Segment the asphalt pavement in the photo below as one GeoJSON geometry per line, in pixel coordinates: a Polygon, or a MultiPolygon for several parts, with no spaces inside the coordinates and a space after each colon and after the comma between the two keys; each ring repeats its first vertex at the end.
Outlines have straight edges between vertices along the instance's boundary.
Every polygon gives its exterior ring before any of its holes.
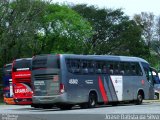
{"type": "Polygon", "coordinates": [[[142,119],[147,120],[151,119],[158,120],[160,119],[160,102],[145,102],[141,105],[127,104],[121,104],[117,106],[112,106],[108,105],[98,106],[97,108],[89,109],[81,109],[77,106],[73,107],[73,109],[71,110],[60,110],[59,108],[45,109],[39,109],[31,108],[28,104],[27,106],[21,105],[0,105],[0,120],[107,120],[105,119],[112,120],[120,120],[118,119],[124,120],[133,119],[131,120],[137,119],[144,120],[142,119]]]}

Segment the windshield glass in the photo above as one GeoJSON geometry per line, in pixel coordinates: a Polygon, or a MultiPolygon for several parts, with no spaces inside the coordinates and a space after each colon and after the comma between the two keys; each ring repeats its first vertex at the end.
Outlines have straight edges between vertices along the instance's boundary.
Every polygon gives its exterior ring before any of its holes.
{"type": "Polygon", "coordinates": [[[19,71],[26,70],[30,70],[31,66],[31,59],[22,59],[20,60],[15,60],[13,67],[13,71],[19,71]]]}
{"type": "Polygon", "coordinates": [[[35,56],[32,61],[32,69],[48,68],[58,68],[59,69],[60,68],[59,63],[59,56],[55,55],[44,55],[42,56],[35,56]]]}
{"type": "Polygon", "coordinates": [[[12,64],[7,64],[4,66],[3,73],[4,76],[9,75],[11,74],[12,64]]]}

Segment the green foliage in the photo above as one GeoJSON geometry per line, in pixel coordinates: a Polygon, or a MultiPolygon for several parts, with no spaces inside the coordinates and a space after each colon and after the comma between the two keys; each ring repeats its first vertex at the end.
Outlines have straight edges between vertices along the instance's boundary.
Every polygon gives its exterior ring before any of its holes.
{"type": "Polygon", "coordinates": [[[41,36],[42,45],[42,49],[41,51],[45,53],[48,52],[54,52],[59,51],[75,53],[82,53],[83,51],[84,42],[83,41],[88,38],[92,35],[91,32],[92,29],[89,23],[85,20],[78,14],[77,13],[66,6],[60,6],[57,4],[51,4],[47,6],[44,17],[43,18],[43,29],[44,35],[41,36]]]}
{"type": "MultiPolygon", "coordinates": [[[[157,16],[156,23],[155,32],[154,36],[154,40],[151,41],[151,47],[153,51],[157,54],[158,58],[160,58],[160,15],[158,18],[157,16]]],[[[159,67],[160,67],[160,66],[159,65],[159,67]]]]}
{"type": "Polygon", "coordinates": [[[85,20],[77,13],[68,7],[63,5],[61,6],[57,4],[53,4],[39,0],[15,0],[11,2],[5,2],[0,4],[0,16],[1,14],[0,21],[0,66],[11,61],[16,58],[31,57],[35,54],[49,53],[54,52],[58,53],[62,52],[75,53],[81,53],[83,50],[84,43],[83,41],[91,36],[91,32],[92,28],[91,29],[90,23],[85,20]]]}
{"type": "Polygon", "coordinates": [[[86,19],[90,22],[93,28],[93,34],[92,38],[85,42],[88,46],[88,50],[86,50],[86,54],[109,54],[120,55],[139,56],[148,56],[149,52],[144,43],[144,42],[141,37],[141,33],[142,31],[140,27],[134,21],[129,19],[128,16],[125,16],[121,9],[114,10],[110,9],[100,9],[96,8],[93,6],[81,5],[77,5],[72,8],[80,14],[86,19]]]}
{"type": "Polygon", "coordinates": [[[141,14],[137,14],[133,16],[135,17],[133,18],[137,24],[141,27],[142,31],[142,34],[146,43],[146,44],[150,50],[151,46],[151,42],[153,39],[154,33],[153,35],[154,23],[154,17],[153,13],[151,13],[141,12],[141,14]]]}
{"type": "MultiPolygon", "coordinates": [[[[114,9],[100,9],[93,6],[82,5],[78,5],[70,7],[64,5],[60,5],[47,2],[40,0],[15,0],[9,3],[7,0],[3,0],[0,3],[0,66],[4,65],[3,64],[11,62],[14,58],[31,57],[35,54],[56,53],[88,54],[110,54],[119,55],[138,56],[147,59],[152,65],[156,66],[156,55],[150,54],[151,50],[146,43],[146,39],[143,38],[144,30],[142,26],[135,21],[130,19],[125,15],[121,9],[112,10],[114,9]]],[[[154,49],[159,49],[157,46],[154,49]]],[[[158,44],[151,44],[156,45],[158,44]]]]}
{"type": "Polygon", "coordinates": [[[0,20],[0,25],[3,29],[1,33],[0,41],[1,43],[0,49],[0,53],[2,64],[12,61],[14,58],[25,57],[31,57],[33,53],[32,52],[31,46],[33,46],[35,37],[35,35],[39,26],[38,25],[39,22],[38,21],[41,13],[41,9],[43,9],[43,5],[44,3],[37,0],[17,0],[10,3],[8,2],[2,5],[1,8],[2,9],[1,14],[4,14],[0,20]]]}

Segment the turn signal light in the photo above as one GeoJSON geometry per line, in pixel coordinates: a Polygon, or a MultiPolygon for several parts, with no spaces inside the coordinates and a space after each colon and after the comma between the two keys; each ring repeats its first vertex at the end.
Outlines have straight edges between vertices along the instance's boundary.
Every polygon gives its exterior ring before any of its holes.
{"type": "Polygon", "coordinates": [[[64,84],[60,83],[60,93],[64,93],[65,92],[64,87],[65,89],[64,84]]]}

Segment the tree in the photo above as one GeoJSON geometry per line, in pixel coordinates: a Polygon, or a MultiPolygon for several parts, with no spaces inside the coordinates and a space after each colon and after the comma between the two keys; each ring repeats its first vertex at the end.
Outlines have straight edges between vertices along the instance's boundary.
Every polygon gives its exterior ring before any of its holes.
{"type": "Polygon", "coordinates": [[[159,57],[160,59],[160,16],[158,17],[157,17],[156,21],[156,25],[155,29],[154,33],[155,32],[154,40],[151,42],[152,48],[152,49],[159,57]]]}
{"type": "Polygon", "coordinates": [[[3,61],[2,64],[9,62],[15,58],[24,57],[31,57],[32,55],[32,49],[30,49],[30,46],[33,41],[37,30],[39,26],[38,23],[39,17],[43,9],[43,4],[45,3],[37,0],[15,0],[17,1],[9,2],[11,1],[5,2],[7,3],[0,7],[2,10],[1,9],[1,14],[4,14],[1,19],[0,23],[3,29],[1,33],[1,37],[0,38],[1,44],[0,48],[1,58],[5,59],[1,61],[3,61]]]}
{"type": "Polygon", "coordinates": [[[52,4],[48,2],[45,2],[41,0],[16,0],[12,1],[5,1],[0,4],[0,16],[1,14],[0,23],[0,59],[1,65],[12,61],[13,59],[18,58],[27,57],[31,57],[35,54],[50,53],[52,52],[57,53],[65,52],[74,53],[83,53],[84,40],[90,37],[92,28],[89,23],[85,20],[77,13],[68,7],[66,6],[61,6],[57,4],[52,4]]]}
{"type": "Polygon", "coordinates": [[[43,17],[42,21],[43,21],[41,30],[43,34],[41,34],[40,39],[42,43],[41,50],[42,53],[51,52],[55,53],[56,52],[67,53],[65,52],[72,53],[84,53],[83,46],[85,46],[84,41],[92,35],[91,31],[92,29],[88,21],[87,21],[77,13],[68,7],[64,5],[52,4],[48,4],[45,11],[45,15],[43,17]]]}
{"type": "MultiPolygon", "coordinates": [[[[5,50],[3,51],[7,51],[3,48],[5,47],[4,45],[3,36],[5,35],[3,35],[5,31],[5,25],[6,27],[4,20],[5,22],[6,14],[4,14],[8,11],[7,6],[9,5],[9,1],[5,0],[7,1],[3,0],[0,2],[0,56],[2,56],[4,53],[4,56],[6,56],[6,52],[3,53],[2,51],[5,50]]],[[[3,57],[0,57],[0,67],[2,65],[3,61],[4,58],[6,62],[6,57],[2,58],[3,57]]]]}
{"type": "Polygon", "coordinates": [[[86,50],[87,53],[92,54],[111,54],[122,55],[141,56],[146,56],[149,54],[144,42],[141,38],[141,31],[142,33],[140,26],[136,24],[133,20],[129,20],[129,17],[124,15],[124,14],[121,10],[121,9],[114,10],[110,9],[99,9],[93,6],[81,5],[77,5],[72,7],[77,12],[90,22],[93,28],[93,34],[92,38],[86,41],[88,46],[88,50],[86,50]]]}
{"type": "Polygon", "coordinates": [[[149,49],[151,48],[151,43],[154,37],[154,33],[153,35],[154,31],[154,17],[153,13],[140,12],[142,13],[140,14],[136,14],[134,15],[134,19],[138,25],[140,25],[143,31],[142,33],[142,37],[143,37],[149,49]]]}
{"type": "Polygon", "coordinates": [[[158,64],[158,60],[160,57],[160,46],[159,48],[160,44],[160,18],[157,18],[156,23],[155,22],[155,18],[154,20],[155,16],[154,17],[153,13],[151,13],[141,12],[143,13],[134,15],[134,19],[139,26],[140,24],[142,31],[143,31],[141,36],[142,36],[143,40],[144,39],[147,46],[149,50],[150,54],[150,55],[151,56],[147,57],[147,59],[150,63],[153,66],[157,67],[159,63],[158,64]]]}

